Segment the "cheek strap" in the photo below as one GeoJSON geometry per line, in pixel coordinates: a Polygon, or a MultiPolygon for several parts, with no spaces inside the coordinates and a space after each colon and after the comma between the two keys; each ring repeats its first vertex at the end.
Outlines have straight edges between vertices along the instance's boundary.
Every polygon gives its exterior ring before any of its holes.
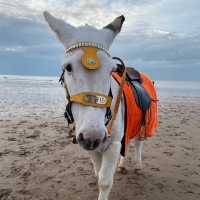
{"type": "Polygon", "coordinates": [[[70,97],[70,101],[73,102],[79,103],[85,106],[90,106],[100,108],[105,108],[110,107],[112,102],[112,98],[111,96],[107,96],[100,93],[92,92],[84,92],[71,96],[70,97]]]}

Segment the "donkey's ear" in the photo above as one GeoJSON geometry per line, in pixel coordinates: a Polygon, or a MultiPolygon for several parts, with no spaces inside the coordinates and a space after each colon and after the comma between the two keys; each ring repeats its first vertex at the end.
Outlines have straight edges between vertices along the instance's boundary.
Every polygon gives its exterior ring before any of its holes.
{"type": "Polygon", "coordinates": [[[120,32],[124,21],[125,21],[125,17],[122,15],[114,19],[114,21],[113,21],[109,24],[104,27],[104,29],[110,29],[111,30],[116,34],[120,32]]]}
{"type": "Polygon", "coordinates": [[[45,11],[44,12],[43,14],[45,19],[46,20],[50,27],[56,34],[59,40],[66,46],[73,38],[73,36],[76,30],[76,28],[60,19],[58,19],[51,15],[49,12],[45,11]]]}

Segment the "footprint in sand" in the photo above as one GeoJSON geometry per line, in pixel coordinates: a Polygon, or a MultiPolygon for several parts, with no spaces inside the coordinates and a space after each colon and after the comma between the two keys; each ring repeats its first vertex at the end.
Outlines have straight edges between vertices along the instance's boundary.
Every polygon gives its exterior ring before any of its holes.
{"type": "Polygon", "coordinates": [[[30,126],[26,129],[34,129],[36,127],[34,126],[30,126]]]}
{"type": "Polygon", "coordinates": [[[195,193],[191,190],[186,191],[185,193],[193,194],[195,193]]]}
{"type": "Polygon", "coordinates": [[[28,138],[34,139],[40,136],[41,131],[39,130],[34,130],[32,134],[30,134],[27,136],[25,137],[28,138]]]}
{"type": "Polygon", "coordinates": [[[168,147],[173,148],[177,147],[174,145],[168,145],[168,147]]]}
{"type": "Polygon", "coordinates": [[[155,184],[161,192],[163,192],[164,186],[165,185],[161,183],[157,183],[155,184]]]}
{"type": "Polygon", "coordinates": [[[26,156],[30,154],[31,152],[27,150],[22,148],[23,149],[21,149],[18,151],[14,152],[16,155],[21,156],[26,156]]]}
{"type": "Polygon", "coordinates": [[[8,137],[8,141],[17,141],[17,138],[12,137],[8,137]]]}
{"type": "Polygon", "coordinates": [[[152,167],[151,170],[156,172],[160,172],[160,168],[156,167],[152,167]]]}
{"type": "Polygon", "coordinates": [[[89,186],[93,187],[97,185],[97,182],[92,182],[88,183],[89,186]]]}
{"type": "Polygon", "coordinates": [[[48,123],[46,122],[41,124],[38,126],[42,128],[48,127],[48,123]]]}
{"type": "Polygon", "coordinates": [[[172,156],[174,153],[175,152],[164,151],[163,153],[167,155],[168,156],[172,156]]]}
{"type": "Polygon", "coordinates": [[[0,152],[0,157],[4,156],[10,153],[12,153],[12,151],[8,149],[6,149],[2,152],[0,152]]]}
{"type": "Polygon", "coordinates": [[[4,200],[8,199],[8,198],[12,191],[11,189],[0,189],[0,199],[3,199],[1,200],[6,199],[4,200]]]}
{"type": "Polygon", "coordinates": [[[182,184],[184,181],[180,179],[176,181],[178,182],[176,183],[182,184]]]}
{"type": "Polygon", "coordinates": [[[8,177],[15,177],[19,176],[22,170],[23,170],[23,166],[16,166],[13,164],[10,168],[10,174],[6,177],[10,178],[8,177]]]}
{"type": "Polygon", "coordinates": [[[28,190],[23,189],[21,190],[16,191],[20,194],[25,195],[30,195],[32,193],[28,190]]]}
{"type": "Polygon", "coordinates": [[[180,132],[176,132],[175,131],[174,136],[181,136],[180,132]]]}
{"type": "Polygon", "coordinates": [[[21,121],[16,125],[21,125],[27,123],[29,121],[23,120],[21,121]]]}

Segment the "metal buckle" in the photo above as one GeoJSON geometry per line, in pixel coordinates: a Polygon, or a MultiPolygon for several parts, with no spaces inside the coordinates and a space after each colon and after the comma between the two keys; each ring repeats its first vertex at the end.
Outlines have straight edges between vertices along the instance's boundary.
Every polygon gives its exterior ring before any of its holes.
{"type": "Polygon", "coordinates": [[[105,105],[107,101],[107,100],[104,96],[96,95],[85,95],[84,100],[85,101],[89,103],[95,103],[101,105],[105,105]]]}

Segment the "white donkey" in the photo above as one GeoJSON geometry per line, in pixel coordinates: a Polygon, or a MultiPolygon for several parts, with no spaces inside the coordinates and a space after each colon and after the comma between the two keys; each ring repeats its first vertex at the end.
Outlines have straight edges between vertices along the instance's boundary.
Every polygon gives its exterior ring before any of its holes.
{"type": "MultiPolygon", "coordinates": [[[[89,152],[94,168],[95,174],[98,179],[99,191],[99,195],[98,200],[108,200],[109,194],[111,190],[113,182],[113,178],[118,162],[121,168],[124,164],[124,157],[120,157],[121,142],[124,132],[124,105],[122,100],[119,106],[119,111],[116,116],[113,126],[111,136],[108,136],[107,128],[105,125],[105,119],[106,107],[85,106],[79,101],[80,94],[85,94],[82,92],[88,92],[94,94],[100,94],[98,98],[99,104],[103,104],[105,99],[108,100],[108,95],[110,88],[112,91],[113,97],[111,105],[111,110],[113,111],[119,89],[119,86],[111,75],[112,70],[116,68],[116,65],[109,55],[108,51],[115,37],[120,31],[125,18],[122,16],[117,17],[113,22],[101,29],[97,29],[87,25],[79,27],[75,27],[61,20],[54,17],[47,12],[44,12],[44,16],[50,27],[56,34],[61,43],[64,45],[66,51],[64,67],[64,81],[67,87],[68,95],[74,96],[76,100],[72,105],[71,109],[74,117],[76,138],[80,145],[89,152]],[[85,46],[91,46],[97,48],[96,56],[98,56],[98,60],[93,59],[89,60],[87,64],[92,65],[99,60],[101,66],[95,70],[88,70],[83,65],[83,56],[88,53],[83,51],[85,46]]],[[[141,161],[142,141],[136,139],[136,157],[137,165],[140,169],[142,165],[141,161]]],[[[89,52],[89,54],[94,54],[94,52],[89,52]]]]}

